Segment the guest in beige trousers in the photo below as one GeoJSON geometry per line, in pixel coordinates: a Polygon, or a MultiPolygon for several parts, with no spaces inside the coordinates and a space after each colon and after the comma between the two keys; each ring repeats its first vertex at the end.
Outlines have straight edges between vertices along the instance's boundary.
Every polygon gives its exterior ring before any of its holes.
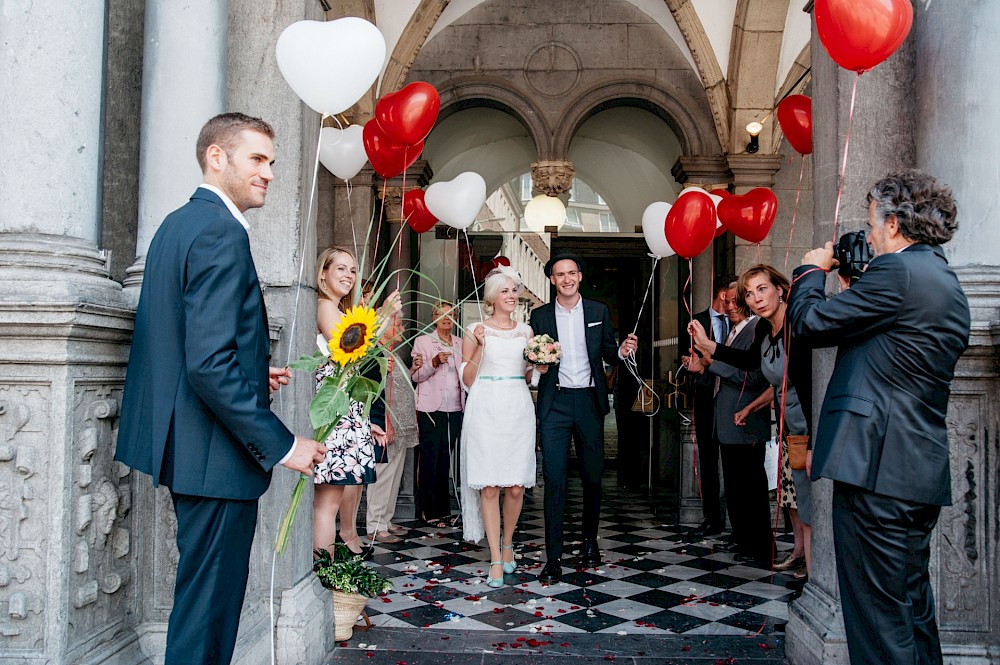
{"type": "Polygon", "coordinates": [[[416,447],[418,443],[415,400],[414,391],[410,383],[406,366],[398,357],[393,356],[392,368],[384,394],[387,404],[388,463],[376,464],[376,482],[367,486],[367,511],[366,518],[368,538],[385,543],[398,543],[408,529],[392,523],[408,449],[416,447]]]}

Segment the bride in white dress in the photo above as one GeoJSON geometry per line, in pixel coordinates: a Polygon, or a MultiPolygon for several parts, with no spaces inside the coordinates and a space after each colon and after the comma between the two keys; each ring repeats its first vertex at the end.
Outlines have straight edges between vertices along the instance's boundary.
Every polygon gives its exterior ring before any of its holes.
{"type": "Polygon", "coordinates": [[[516,568],[512,540],[522,507],[524,488],[535,484],[535,412],[528,386],[532,371],[546,371],[547,367],[534,368],[523,359],[523,351],[532,334],[530,326],[512,320],[521,286],[521,277],[513,268],[502,266],[488,273],[484,286],[483,309],[487,316],[484,322],[470,325],[463,341],[462,381],[469,390],[461,436],[461,468],[464,539],[477,543],[485,534],[490,548],[490,570],[486,583],[494,589],[503,586],[503,573],[513,573],[516,568]],[[501,536],[500,488],[503,492],[503,532],[501,536]]]}

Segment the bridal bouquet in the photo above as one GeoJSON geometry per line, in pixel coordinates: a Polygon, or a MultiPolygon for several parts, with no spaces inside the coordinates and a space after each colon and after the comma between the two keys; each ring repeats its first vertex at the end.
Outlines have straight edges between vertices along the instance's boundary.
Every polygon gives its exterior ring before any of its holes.
{"type": "MultiPolygon", "coordinates": [[[[381,394],[386,375],[389,349],[378,342],[398,309],[398,297],[391,297],[378,311],[361,304],[350,309],[345,313],[326,346],[290,364],[290,368],[315,374],[320,367],[330,364],[334,370],[324,376],[309,407],[310,420],[315,432],[314,438],[321,442],[325,440],[341,418],[348,414],[352,400],[363,404],[366,417],[374,400],[381,394]],[[366,376],[374,374],[374,365],[378,366],[380,382],[366,376]]],[[[286,546],[308,478],[301,474],[293,491],[290,504],[279,528],[275,546],[276,553],[282,554],[286,546]]]]}
{"type": "Polygon", "coordinates": [[[525,360],[534,365],[554,365],[560,362],[561,358],[561,349],[560,344],[547,334],[541,334],[533,337],[527,341],[523,354],[525,360]]]}

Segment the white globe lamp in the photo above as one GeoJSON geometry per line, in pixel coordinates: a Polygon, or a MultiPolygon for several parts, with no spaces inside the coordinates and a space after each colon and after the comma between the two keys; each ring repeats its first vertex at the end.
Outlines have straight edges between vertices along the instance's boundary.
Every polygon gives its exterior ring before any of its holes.
{"type": "Polygon", "coordinates": [[[531,231],[540,234],[545,232],[547,227],[561,228],[566,221],[566,208],[559,198],[540,194],[531,199],[525,207],[524,212],[525,223],[531,231]]]}

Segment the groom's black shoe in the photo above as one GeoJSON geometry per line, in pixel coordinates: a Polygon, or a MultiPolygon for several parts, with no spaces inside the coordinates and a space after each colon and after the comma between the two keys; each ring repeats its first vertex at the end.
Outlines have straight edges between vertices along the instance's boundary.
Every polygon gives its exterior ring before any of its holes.
{"type": "Polygon", "coordinates": [[[561,579],[561,566],[558,560],[548,561],[543,568],[538,578],[541,583],[552,585],[559,583],[561,579]]]}
{"type": "Polygon", "coordinates": [[[601,562],[601,554],[596,539],[585,539],[584,544],[584,548],[582,558],[583,563],[588,566],[598,566],[601,562]]]}

